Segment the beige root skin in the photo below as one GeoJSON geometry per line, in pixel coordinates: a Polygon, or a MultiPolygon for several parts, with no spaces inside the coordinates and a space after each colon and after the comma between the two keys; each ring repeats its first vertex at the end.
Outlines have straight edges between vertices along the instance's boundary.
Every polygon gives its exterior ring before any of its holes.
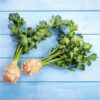
{"type": "Polygon", "coordinates": [[[34,74],[39,71],[40,67],[41,69],[42,64],[39,60],[33,59],[27,59],[29,60],[25,60],[22,64],[22,71],[26,72],[25,73],[30,75],[34,74]]]}
{"type": "Polygon", "coordinates": [[[3,79],[7,82],[11,83],[15,83],[17,81],[20,76],[20,71],[18,67],[16,62],[13,62],[7,66],[4,70],[3,75],[3,79]]]}

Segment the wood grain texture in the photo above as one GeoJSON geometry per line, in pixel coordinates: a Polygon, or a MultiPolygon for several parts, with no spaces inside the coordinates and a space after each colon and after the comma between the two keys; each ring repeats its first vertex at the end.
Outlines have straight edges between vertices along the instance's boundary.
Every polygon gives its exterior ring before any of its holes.
{"type": "Polygon", "coordinates": [[[7,84],[3,82],[1,83],[0,84],[0,89],[3,91],[0,91],[0,94],[1,100],[98,100],[100,99],[99,96],[100,88],[99,90],[100,84],[98,83],[94,83],[96,82],[91,83],[89,82],[83,83],[85,82],[81,83],[82,82],[78,83],[68,82],[69,83],[62,82],[64,83],[60,82],[34,82],[26,83],[28,82],[22,83],[24,82],[19,83],[19,82],[15,84],[7,84]],[[9,92],[12,91],[14,92],[9,92]],[[5,91],[6,89],[6,93],[5,91]],[[11,99],[8,99],[9,98],[11,99]]]}
{"type": "MultiPolygon", "coordinates": [[[[21,15],[20,16],[24,18],[26,22],[26,26],[30,26],[35,27],[39,22],[40,21],[42,20],[49,21],[52,15],[61,15],[62,19],[68,19],[68,20],[72,19],[79,27],[77,32],[79,32],[83,34],[100,34],[100,27],[99,29],[100,23],[100,12],[17,12],[21,15]]],[[[10,32],[8,28],[8,19],[9,13],[12,13],[10,12],[0,12],[0,34],[10,34],[10,32]]]]}
{"type": "Polygon", "coordinates": [[[4,11],[15,10],[100,10],[100,6],[99,3],[100,5],[100,0],[95,0],[97,1],[93,0],[84,0],[86,1],[82,0],[81,1],[79,0],[53,0],[55,1],[47,0],[27,0],[29,1],[25,0],[19,0],[13,1],[15,0],[8,0],[10,1],[6,0],[0,0],[1,4],[0,2],[0,11],[4,11]]]}

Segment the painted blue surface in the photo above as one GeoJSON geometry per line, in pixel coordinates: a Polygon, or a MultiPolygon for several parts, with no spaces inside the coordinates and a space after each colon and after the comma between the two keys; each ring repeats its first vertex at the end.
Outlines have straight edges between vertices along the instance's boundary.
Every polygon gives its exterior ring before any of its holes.
{"type": "Polygon", "coordinates": [[[53,0],[55,1],[47,0],[27,0],[29,1],[25,0],[15,0],[17,1],[11,0],[0,0],[1,4],[0,3],[1,11],[10,10],[100,10],[100,0],[96,0],[95,2],[95,0],[91,0],[91,3],[90,0],[84,0],[86,1],[82,0],[81,1],[79,0],[53,0]]]}
{"type": "MultiPolygon", "coordinates": [[[[100,0],[53,0],[55,1],[47,0],[0,0],[0,41],[1,39],[0,46],[0,100],[100,100],[100,46],[99,48],[100,42],[100,0]],[[15,49],[16,43],[13,42],[10,36],[10,32],[7,26],[8,24],[8,16],[10,12],[19,12],[20,16],[24,17],[27,23],[27,26],[30,26],[35,27],[35,26],[40,20],[44,20],[48,21],[51,17],[53,15],[57,15],[57,14],[61,15],[63,19],[71,19],[75,21],[78,24],[79,28],[78,32],[82,33],[84,35],[84,39],[92,44],[93,44],[92,52],[96,52],[98,55],[98,59],[94,62],[93,63],[91,67],[86,67],[86,71],[79,71],[71,72],[66,70],[50,64],[42,68],[39,72],[32,76],[28,76],[22,73],[21,77],[16,84],[9,84],[5,83],[2,79],[2,73],[3,69],[11,60],[15,49]]],[[[29,57],[35,57],[38,59],[48,54],[53,46],[55,46],[56,42],[55,37],[56,39],[56,35],[54,33],[53,37],[49,38],[44,41],[40,43],[38,43],[38,48],[32,50],[26,55],[21,56],[21,57],[19,61],[19,66],[21,66],[21,62],[25,59],[29,57]],[[44,53],[44,49],[45,47],[45,51],[44,53]]]]}
{"type": "Polygon", "coordinates": [[[81,83],[76,83],[60,82],[24,82],[15,84],[11,85],[11,84],[0,83],[1,87],[0,89],[2,89],[2,93],[0,90],[0,94],[1,100],[100,100],[99,95],[100,90],[99,89],[100,86],[99,83],[89,83],[85,82],[81,83]],[[10,91],[12,90],[13,92],[10,91]]]}
{"type": "MultiPolygon", "coordinates": [[[[61,15],[63,19],[67,19],[71,20],[70,19],[74,20],[74,22],[78,24],[79,28],[78,32],[81,32],[83,34],[100,34],[100,27],[99,29],[100,23],[100,12],[96,11],[84,11],[84,13],[81,9],[81,11],[69,12],[71,11],[60,12],[62,11],[58,12],[48,12],[50,11],[45,12],[40,10],[40,12],[38,12],[35,10],[31,12],[19,12],[19,13],[22,18],[23,16],[27,24],[27,26],[30,26],[35,27],[35,26],[40,20],[44,20],[46,21],[50,20],[51,16],[54,15],[61,15]],[[88,25],[88,29],[87,27],[88,25]],[[35,11],[37,12],[34,12],[35,11]]],[[[0,34],[8,34],[10,33],[8,29],[8,17],[10,12],[0,12],[0,16],[4,18],[2,19],[0,19],[0,26],[2,27],[0,27],[2,31],[0,31],[0,34]]],[[[13,12],[15,11],[13,10],[12,10],[13,12]]]]}

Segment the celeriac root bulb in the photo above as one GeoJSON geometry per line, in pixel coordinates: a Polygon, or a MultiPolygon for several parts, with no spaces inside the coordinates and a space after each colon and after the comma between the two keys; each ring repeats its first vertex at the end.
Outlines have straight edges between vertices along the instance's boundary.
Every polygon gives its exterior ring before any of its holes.
{"type": "Polygon", "coordinates": [[[27,59],[29,60],[25,60],[22,64],[22,72],[23,70],[26,74],[30,74],[30,75],[34,74],[39,71],[40,67],[41,69],[42,64],[39,60],[33,59],[27,59]]]}
{"type": "Polygon", "coordinates": [[[11,83],[15,83],[20,76],[20,71],[18,67],[16,62],[13,61],[12,63],[7,66],[4,70],[3,75],[3,79],[7,82],[11,83]]]}

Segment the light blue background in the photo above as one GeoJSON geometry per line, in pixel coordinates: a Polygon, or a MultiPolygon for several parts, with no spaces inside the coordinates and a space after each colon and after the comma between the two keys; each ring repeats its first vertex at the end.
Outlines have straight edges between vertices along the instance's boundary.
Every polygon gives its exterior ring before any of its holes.
{"type": "MultiPolygon", "coordinates": [[[[48,0],[0,0],[0,100],[100,100],[100,0],[52,0],[54,1],[48,0]],[[61,15],[63,19],[71,19],[75,21],[78,24],[79,28],[78,32],[82,33],[86,41],[91,43],[92,44],[93,44],[92,52],[96,52],[98,55],[98,57],[96,61],[92,63],[91,67],[86,66],[86,70],[84,71],[78,71],[72,72],[58,67],[50,64],[42,68],[39,72],[32,76],[28,76],[23,73],[22,74],[20,78],[16,84],[9,84],[4,82],[2,78],[2,73],[3,69],[11,60],[15,49],[16,43],[13,42],[11,37],[9,36],[10,32],[8,28],[8,14],[12,12],[17,12],[21,15],[20,16],[24,18],[27,24],[27,26],[30,26],[35,27],[35,26],[40,20],[44,20],[48,21],[51,17],[53,15],[57,15],[57,14],[61,15]]],[[[51,48],[55,46],[56,42],[56,34],[55,34],[50,38],[48,38],[40,43],[38,43],[38,48],[32,50],[26,55],[21,56],[20,60],[19,61],[19,66],[21,66],[21,62],[27,58],[31,57],[40,58],[46,55],[50,52],[51,48]]]]}

